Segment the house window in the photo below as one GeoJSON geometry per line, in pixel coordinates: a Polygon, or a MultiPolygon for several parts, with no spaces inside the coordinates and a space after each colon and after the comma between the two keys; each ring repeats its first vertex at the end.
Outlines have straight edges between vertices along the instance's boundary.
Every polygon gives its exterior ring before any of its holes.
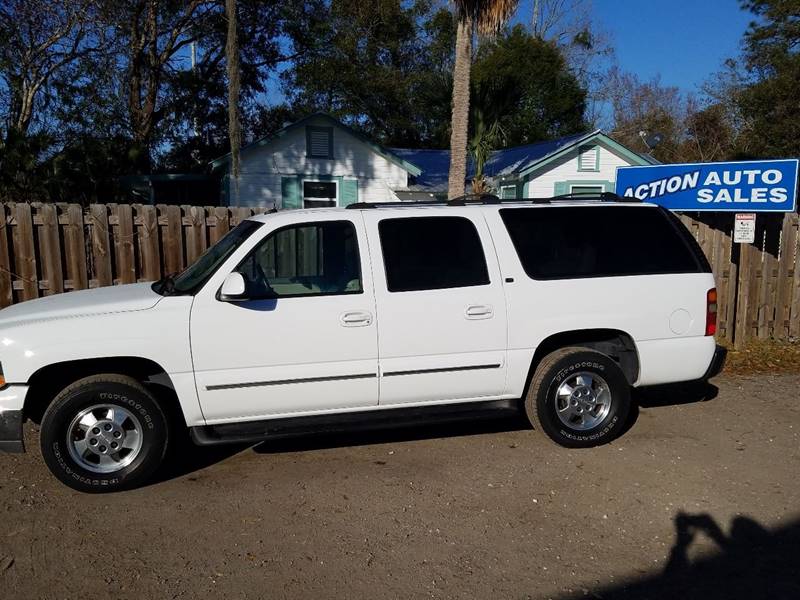
{"type": "Polygon", "coordinates": [[[516,199],[516,185],[504,185],[500,187],[500,195],[501,199],[516,199]]]}
{"type": "Polygon", "coordinates": [[[307,157],[312,158],[333,158],[333,127],[322,127],[306,126],[307,150],[307,157]]]}
{"type": "Polygon", "coordinates": [[[328,207],[333,207],[338,205],[338,181],[333,181],[303,180],[303,208],[328,207]]]}
{"type": "Polygon", "coordinates": [[[599,171],[599,148],[596,146],[584,146],[579,149],[578,162],[578,171],[599,171]]]}
{"type": "Polygon", "coordinates": [[[600,185],[570,185],[570,193],[575,194],[587,194],[585,195],[593,194],[598,195],[604,192],[604,186],[600,185]]]}

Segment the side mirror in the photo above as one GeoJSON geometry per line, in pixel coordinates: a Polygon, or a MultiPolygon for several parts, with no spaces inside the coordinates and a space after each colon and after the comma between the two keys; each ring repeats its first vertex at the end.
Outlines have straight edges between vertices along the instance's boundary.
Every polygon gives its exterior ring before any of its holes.
{"type": "Polygon", "coordinates": [[[246,286],[245,281],[241,273],[233,272],[226,277],[220,290],[219,297],[220,301],[232,302],[246,300],[246,286]]]}

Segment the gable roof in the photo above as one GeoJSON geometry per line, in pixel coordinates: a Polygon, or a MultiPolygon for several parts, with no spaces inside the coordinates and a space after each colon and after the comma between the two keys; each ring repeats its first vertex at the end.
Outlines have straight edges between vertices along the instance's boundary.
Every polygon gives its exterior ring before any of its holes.
{"type": "MultiPolygon", "coordinates": [[[[404,169],[413,176],[418,176],[422,171],[419,166],[402,158],[391,149],[387,149],[369,139],[365,136],[326,113],[318,112],[307,116],[291,124],[284,127],[273,134],[259,139],[242,147],[240,151],[242,156],[252,150],[266,146],[274,141],[283,137],[292,131],[307,124],[311,120],[320,120],[327,121],[329,125],[341,129],[368,147],[374,152],[390,162],[404,169]]],[[[231,152],[215,159],[209,163],[213,171],[227,165],[231,159],[231,152]]]]}
{"type": "MultiPolygon", "coordinates": [[[[641,155],[620,144],[599,130],[567,136],[554,140],[497,150],[492,152],[484,167],[485,175],[490,178],[514,176],[522,177],[563,157],[578,146],[600,142],[635,165],[658,164],[658,161],[647,155],[641,155]]],[[[414,183],[408,186],[407,191],[443,192],[447,190],[450,156],[450,150],[426,150],[395,148],[389,148],[393,153],[417,165],[422,169],[422,173],[415,177],[414,183]]],[[[467,180],[474,177],[474,162],[470,160],[467,166],[467,180]]]]}

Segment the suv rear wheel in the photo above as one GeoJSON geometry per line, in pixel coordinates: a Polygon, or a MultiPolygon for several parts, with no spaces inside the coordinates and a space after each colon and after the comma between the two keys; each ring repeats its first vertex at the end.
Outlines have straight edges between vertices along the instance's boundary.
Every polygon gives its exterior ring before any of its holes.
{"type": "Polygon", "coordinates": [[[546,356],[540,363],[535,372],[525,400],[525,411],[533,426],[543,431],[554,441],[562,446],[575,448],[597,446],[612,440],[621,432],[630,410],[630,387],[623,373],[615,361],[606,355],[588,348],[571,347],[558,350],[546,356]]]}
{"type": "Polygon", "coordinates": [[[63,482],[76,490],[93,493],[116,491],[133,487],[145,481],[160,464],[166,451],[168,432],[166,417],[153,396],[135,379],[124,375],[104,374],[81,379],[62,390],[47,409],[42,420],[40,441],[43,457],[50,471],[63,482]]]}

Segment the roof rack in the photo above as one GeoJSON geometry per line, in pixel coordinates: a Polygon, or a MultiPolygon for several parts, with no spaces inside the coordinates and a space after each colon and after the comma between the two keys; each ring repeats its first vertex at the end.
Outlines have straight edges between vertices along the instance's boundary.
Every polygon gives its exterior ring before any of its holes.
{"type": "Polygon", "coordinates": [[[417,206],[452,206],[485,205],[511,203],[520,204],[524,203],[539,204],[549,204],[554,201],[573,200],[577,199],[582,200],[606,202],[641,202],[640,200],[630,197],[623,197],[611,192],[575,192],[546,198],[508,199],[502,199],[492,194],[469,194],[446,200],[404,201],[380,202],[359,202],[348,205],[347,209],[366,209],[417,206]]]}
{"type": "Polygon", "coordinates": [[[579,199],[588,200],[598,200],[602,202],[620,202],[624,203],[633,202],[638,203],[642,201],[634,197],[620,196],[613,192],[570,192],[570,193],[558,195],[549,199],[554,201],[579,199]]]}
{"type": "Polygon", "coordinates": [[[378,202],[365,202],[355,203],[347,206],[347,208],[358,209],[388,207],[429,205],[430,206],[464,206],[468,204],[496,204],[503,201],[495,195],[486,193],[480,194],[467,194],[451,199],[445,200],[408,201],[378,202]]]}

